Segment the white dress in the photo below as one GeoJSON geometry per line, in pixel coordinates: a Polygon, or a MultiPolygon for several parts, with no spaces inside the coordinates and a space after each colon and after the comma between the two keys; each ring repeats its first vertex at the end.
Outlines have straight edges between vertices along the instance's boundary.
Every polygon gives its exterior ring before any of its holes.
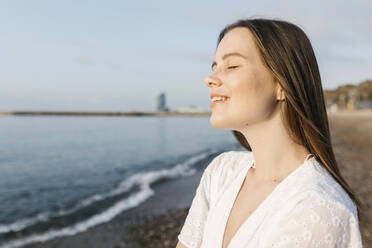
{"type": "MultiPolygon", "coordinates": [[[[346,192],[319,162],[313,155],[281,181],[276,187],[243,223],[232,238],[227,248],[257,248],[280,247],[284,248],[301,247],[336,247],[341,248],[362,247],[362,243],[356,207],[346,192]]],[[[255,168],[253,164],[254,160],[253,153],[249,151],[228,151],[220,154],[214,158],[204,171],[182,228],[177,239],[188,248],[222,248],[223,236],[228,217],[239,190],[248,171],[251,167],[255,168]]]]}

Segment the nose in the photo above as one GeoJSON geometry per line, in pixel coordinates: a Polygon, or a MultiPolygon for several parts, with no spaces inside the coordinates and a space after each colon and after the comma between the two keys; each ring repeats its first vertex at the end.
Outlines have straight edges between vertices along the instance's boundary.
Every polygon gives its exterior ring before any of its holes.
{"type": "Polygon", "coordinates": [[[211,87],[212,85],[219,86],[222,84],[221,80],[219,78],[212,74],[211,74],[207,76],[204,81],[205,81],[205,83],[207,87],[211,87]]]}

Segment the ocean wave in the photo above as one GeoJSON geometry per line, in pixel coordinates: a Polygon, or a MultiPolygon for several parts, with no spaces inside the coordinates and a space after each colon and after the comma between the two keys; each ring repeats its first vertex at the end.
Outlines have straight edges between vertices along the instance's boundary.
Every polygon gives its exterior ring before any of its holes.
{"type": "Polygon", "coordinates": [[[145,171],[137,173],[119,183],[117,187],[110,191],[104,194],[96,194],[83,200],[73,207],[69,209],[63,210],[53,213],[47,212],[41,213],[34,217],[21,220],[15,222],[7,225],[0,225],[0,233],[15,232],[20,231],[30,226],[41,222],[45,222],[53,217],[66,216],[78,210],[110,197],[122,194],[129,191],[134,185],[139,185],[140,190],[132,194],[127,198],[117,202],[112,206],[102,212],[95,215],[85,220],[64,228],[56,229],[52,229],[43,233],[30,235],[24,238],[9,241],[0,245],[1,248],[10,248],[21,247],[25,245],[37,242],[42,242],[53,239],[57,237],[73,235],[87,230],[97,225],[111,220],[120,213],[124,211],[137,206],[153,195],[154,191],[150,188],[152,184],[160,180],[176,178],[182,176],[186,176],[194,174],[196,170],[193,165],[210,155],[210,152],[203,152],[203,153],[193,156],[185,161],[167,169],[162,169],[154,171],[145,171]]]}

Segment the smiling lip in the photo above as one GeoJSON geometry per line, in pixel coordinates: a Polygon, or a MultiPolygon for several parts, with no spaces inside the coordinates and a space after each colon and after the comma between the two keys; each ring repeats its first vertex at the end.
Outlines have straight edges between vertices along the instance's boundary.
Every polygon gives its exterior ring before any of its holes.
{"type": "Polygon", "coordinates": [[[229,97],[225,95],[215,94],[210,94],[210,97],[211,99],[216,96],[225,97],[229,97]]]}
{"type": "Polygon", "coordinates": [[[223,103],[229,99],[229,97],[224,95],[215,94],[211,94],[211,99],[215,96],[225,97],[228,99],[221,101],[222,100],[214,101],[210,104],[210,108],[216,107],[214,106],[218,103],[223,103]]]}

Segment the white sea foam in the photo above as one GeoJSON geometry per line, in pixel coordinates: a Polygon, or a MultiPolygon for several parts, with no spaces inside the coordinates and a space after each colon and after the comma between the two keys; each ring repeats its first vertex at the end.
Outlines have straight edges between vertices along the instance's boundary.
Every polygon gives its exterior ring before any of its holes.
{"type": "MultiPolygon", "coordinates": [[[[75,235],[99,224],[107,222],[111,220],[120,213],[124,211],[137,206],[153,195],[154,191],[151,189],[150,185],[160,179],[169,178],[176,178],[180,176],[185,176],[194,174],[197,170],[191,166],[209,155],[209,153],[205,152],[192,157],[182,163],[177,164],[169,169],[163,169],[155,171],[151,171],[139,172],[124,180],[113,190],[105,194],[96,194],[82,201],[73,208],[59,212],[52,216],[59,216],[66,215],[87,206],[111,196],[119,195],[129,190],[134,184],[139,184],[141,190],[120,201],[102,212],[91,217],[85,220],[61,229],[52,229],[43,233],[30,235],[24,238],[13,240],[2,244],[0,248],[15,248],[37,242],[42,242],[53,239],[57,237],[75,235]]],[[[53,214],[47,213],[36,215],[34,218],[24,219],[8,225],[0,225],[0,233],[4,233],[12,231],[18,231],[23,229],[38,222],[47,221],[53,214]]]]}

